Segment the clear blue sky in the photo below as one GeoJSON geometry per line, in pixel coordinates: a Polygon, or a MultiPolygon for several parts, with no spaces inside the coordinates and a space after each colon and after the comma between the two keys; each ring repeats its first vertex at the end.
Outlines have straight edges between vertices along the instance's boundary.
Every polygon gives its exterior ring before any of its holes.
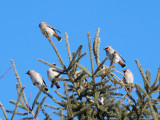
{"type": "MultiPolygon", "coordinates": [[[[29,77],[25,73],[32,68],[41,74],[49,87],[50,93],[54,95],[56,99],[60,99],[54,94],[55,87],[50,89],[50,83],[47,78],[46,72],[49,67],[36,60],[42,59],[51,63],[56,63],[60,67],[56,55],[48,41],[41,33],[38,26],[40,22],[46,22],[61,31],[60,35],[63,39],[60,43],[54,38],[52,38],[63,59],[67,66],[68,62],[68,55],[65,46],[64,33],[67,32],[69,36],[70,50],[75,51],[80,44],[83,44],[83,52],[88,52],[87,32],[91,33],[92,42],[95,35],[97,28],[100,28],[100,36],[101,40],[100,47],[100,60],[104,59],[106,55],[103,48],[107,46],[111,46],[119,52],[126,61],[127,67],[129,69],[134,73],[134,82],[142,85],[142,78],[134,60],[138,59],[143,66],[144,71],[145,69],[151,70],[152,83],[155,79],[158,67],[160,63],[159,47],[160,43],[160,1],[156,0],[153,1],[149,0],[136,0],[132,1],[122,0],[103,0],[99,1],[93,0],[82,0],[78,2],[74,0],[59,0],[55,1],[51,0],[43,1],[45,0],[34,1],[22,0],[11,1],[0,0],[0,14],[1,18],[0,23],[1,28],[0,31],[0,72],[0,76],[4,74],[4,72],[11,66],[10,60],[13,59],[15,63],[17,70],[23,85],[26,87],[25,92],[28,100],[30,92],[31,96],[30,105],[38,91],[38,89],[31,82],[29,77]]],[[[15,77],[13,69],[11,69],[0,81],[0,101],[6,109],[13,110],[14,106],[9,103],[10,99],[17,101],[16,86],[17,81],[15,77]]],[[[81,64],[85,66],[90,70],[89,57],[88,53],[86,57],[82,59],[81,64]]],[[[117,70],[122,71],[121,67],[117,64],[117,70]]],[[[0,111],[0,118],[4,118],[1,109],[0,111]]],[[[57,91],[59,91],[59,92],[63,93],[63,87],[57,91]]],[[[46,101],[50,105],[49,98],[46,101]]],[[[59,84],[63,86],[63,81],[59,84]]],[[[53,116],[51,109],[49,112],[53,116]]],[[[57,104],[50,103],[55,106],[57,104]]],[[[11,114],[8,115],[10,119],[11,114]]],[[[108,65],[109,61],[105,64],[108,65]]],[[[14,117],[18,119],[20,117],[14,117]]]]}

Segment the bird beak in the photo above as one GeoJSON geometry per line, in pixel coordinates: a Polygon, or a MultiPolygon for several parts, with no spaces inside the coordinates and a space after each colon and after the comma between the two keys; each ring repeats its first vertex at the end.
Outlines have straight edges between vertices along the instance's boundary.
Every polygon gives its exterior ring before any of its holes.
{"type": "Polygon", "coordinates": [[[104,49],[105,51],[105,48],[104,49]]]}
{"type": "Polygon", "coordinates": [[[29,71],[25,74],[28,74],[29,76],[29,71]]]}

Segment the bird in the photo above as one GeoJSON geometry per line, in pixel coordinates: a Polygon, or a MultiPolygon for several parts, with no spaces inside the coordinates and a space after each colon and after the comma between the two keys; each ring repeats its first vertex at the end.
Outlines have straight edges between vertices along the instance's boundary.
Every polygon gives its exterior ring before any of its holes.
{"type": "Polygon", "coordinates": [[[26,74],[28,74],[29,75],[31,80],[33,84],[34,85],[43,90],[46,92],[50,92],[49,91],[46,84],[41,75],[33,70],[29,70],[26,74]]]}
{"type": "MultiPolygon", "coordinates": [[[[133,84],[134,78],[132,72],[128,69],[124,69],[123,71],[124,73],[123,82],[126,84],[133,84]]],[[[131,91],[132,89],[132,87],[126,87],[128,91],[131,91]]]]}
{"type": "Polygon", "coordinates": [[[56,31],[60,33],[61,32],[51,26],[45,22],[41,22],[39,25],[41,31],[44,36],[49,37],[55,36],[58,40],[59,41],[60,41],[63,39],[59,36],[58,35],[56,32],[56,31]]]}
{"type": "MultiPolygon", "coordinates": [[[[110,46],[108,46],[103,49],[106,51],[106,55],[108,56],[110,61],[112,62],[115,50],[110,46]]],[[[115,58],[115,63],[119,63],[123,69],[125,67],[127,66],[123,63],[124,60],[125,63],[125,61],[116,51],[115,58]],[[123,61],[122,61],[122,60],[123,60],[123,61]]]]}
{"type": "Polygon", "coordinates": [[[55,83],[56,86],[58,90],[59,87],[60,88],[58,81],[56,81],[53,79],[60,77],[60,75],[59,71],[56,70],[56,64],[55,63],[51,64],[54,65],[48,69],[47,72],[47,76],[49,80],[52,84],[51,85],[51,89],[55,83]]]}

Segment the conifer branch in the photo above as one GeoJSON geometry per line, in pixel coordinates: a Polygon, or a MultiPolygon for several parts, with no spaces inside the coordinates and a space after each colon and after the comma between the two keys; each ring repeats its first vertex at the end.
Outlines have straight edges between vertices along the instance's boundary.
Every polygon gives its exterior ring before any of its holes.
{"type": "Polygon", "coordinates": [[[92,53],[92,49],[91,42],[90,33],[88,31],[88,43],[90,56],[91,65],[92,73],[93,75],[94,71],[93,60],[92,53]]]}
{"type": "Polygon", "coordinates": [[[36,103],[41,94],[42,91],[40,89],[38,93],[36,96],[32,105],[32,110],[33,110],[36,103]]]}
{"type": "Polygon", "coordinates": [[[23,86],[21,89],[20,93],[19,93],[17,102],[14,110],[12,115],[11,120],[13,120],[14,117],[17,109],[18,108],[18,104],[21,98],[22,93],[25,87],[23,86]]]}
{"type": "Polygon", "coordinates": [[[69,59],[70,63],[71,61],[71,54],[69,45],[68,40],[68,36],[66,32],[65,35],[65,39],[67,48],[69,59]]]}
{"type": "Polygon", "coordinates": [[[46,107],[48,107],[52,109],[57,109],[58,110],[63,109],[64,111],[64,108],[56,107],[51,105],[45,104],[43,105],[46,107]]]}
{"type": "MultiPolygon", "coordinates": [[[[73,68],[74,63],[75,65],[75,60],[78,54],[79,54],[79,60],[80,58],[80,54],[83,46],[81,45],[80,45],[77,50],[75,54],[73,51],[73,57],[69,65],[67,70],[71,69],[72,68],[73,68]]],[[[77,63],[79,61],[77,58],[77,63]]],[[[82,58],[84,55],[82,56],[81,54],[82,58]]]]}
{"type": "MultiPolygon", "coordinates": [[[[158,81],[159,80],[160,81],[160,66],[159,66],[157,74],[156,79],[151,87],[152,91],[154,89],[158,81]]],[[[160,82],[159,81],[159,84],[160,84],[160,82]]]]}
{"type": "Polygon", "coordinates": [[[37,60],[51,67],[57,67],[55,68],[61,71],[62,71],[64,70],[56,66],[54,66],[51,64],[43,60],[39,59],[37,60]]]}
{"type": "Polygon", "coordinates": [[[53,97],[53,96],[48,93],[44,92],[43,93],[45,94],[50,98],[56,103],[63,107],[67,106],[66,105],[66,102],[65,104],[61,102],[60,102],[54,98],[53,97]]]}
{"type": "Polygon", "coordinates": [[[99,27],[97,30],[97,32],[94,39],[93,46],[93,51],[97,65],[98,67],[99,65],[99,61],[100,63],[99,58],[99,50],[100,38],[98,38],[100,29],[99,27]]]}
{"type": "Polygon", "coordinates": [[[138,60],[135,60],[136,63],[142,76],[144,83],[145,88],[149,87],[149,89],[151,89],[150,85],[147,79],[146,78],[141,65],[139,64],[138,60]],[[147,85],[147,86],[146,87],[146,85],[147,85]]]}
{"type": "Polygon", "coordinates": [[[5,109],[0,101],[0,108],[1,108],[6,120],[9,120],[5,111],[5,109]]]}
{"type": "Polygon", "coordinates": [[[66,70],[66,68],[62,59],[59,53],[56,48],[56,47],[51,39],[52,38],[50,38],[47,36],[48,39],[53,48],[56,53],[61,64],[64,69],[66,70]]]}
{"type": "Polygon", "coordinates": [[[44,97],[38,106],[35,114],[35,118],[37,118],[39,112],[41,108],[41,107],[43,104],[46,98],[46,96],[44,96],[44,97]]]}
{"type": "Polygon", "coordinates": [[[61,120],[64,120],[65,118],[64,113],[63,115],[63,111],[64,110],[60,109],[61,120]]]}
{"type": "Polygon", "coordinates": [[[17,104],[17,102],[16,102],[12,100],[9,101],[9,102],[16,105],[16,103],[18,107],[19,107],[25,110],[29,110],[28,109],[25,105],[20,104],[17,104]]]}
{"type": "Polygon", "coordinates": [[[34,117],[25,117],[27,118],[23,118],[20,120],[34,120],[34,117]]]}
{"type": "MultiPolygon", "coordinates": [[[[15,114],[20,115],[27,115],[28,113],[16,112],[15,113],[15,114]]],[[[5,110],[9,113],[12,113],[13,115],[14,111],[7,110],[5,110]]]]}
{"type": "Polygon", "coordinates": [[[64,99],[66,99],[66,97],[61,94],[56,90],[55,89],[55,93],[59,96],[64,99]]]}
{"type": "Polygon", "coordinates": [[[83,55],[78,56],[77,60],[73,61],[71,61],[69,67],[67,69],[68,72],[71,68],[74,68],[72,67],[76,64],[74,63],[78,63],[81,58],[87,54],[85,53],[81,54],[83,55]]]}
{"type": "MultiPolygon", "coordinates": [[[[17,95],[18,93],[18,96],[20,91],[19,88],[19,84],[16,84],[17,95]]],[[[20,99],[21,104],[24,105],[24,103],[22,99],[20,99]]]]}
{"type": "MultiPolygon", "coordinates": [[[[19,78],[16,68],[14,64],[14,62],[15,61],[11,60],[11,63],[13,67],[15,74],[16,77],[19,84],[20,89],[22,89],[22,85],[20,80],[20,76],[19,78]]],[[[28,105],[26,98],[26,97],[23,91],[22,92],[22,96],[24,101],[26,105],[27,107],[28,105]]]]}
{"type": "Polygon", "coordinates": [[[118,102],[117,105],[120,106],[124,101],[127,97],[128,96],[126,92],[125,96],[121,99],[122,100],[118,102]]]}
{"type": "MultiPolygon", "coordinates": [[[[40,108],[42,112],[46,117],[46,118],[50,120],[50,114],[47,113],[42,106],[40,108]]],[[[39,107],[40,104],[37,102],[36,103],[39,107]]]]}
{"type": "Polygon", "coordinates": [[[21,89],[22,89],[22,85],[20,80],[20,76],[19,78],[17,71],[16,70],[15,64],[14,66],[14,62],[15,61],[11,60],[11,63],[13,67],[15,74],[17,80],[21,89]]]}
{"type": "Polygon", "coordinates": [[[63,119],[68,117],[66,116],[60,111],[60,113],[53,111],[53,113],[61,117],[61,120],[65,120],[63,119]]]}
{"type": "Polygon", "coordinates": [[[140,85],[137,85],[140,89],[148,99],[148,101],[151,111],[153,118],[156,120],[158,119],[156,113],[153,108],[153,105],[151,101],[151,97],[141,88],[138,86],[140,85]]]}
{"type": "Polygon", "coordinates": [[[50,117],[52,115],[48,114],[44,120],[51,120],[50,117]]]}
{"type": "Polygon", "coordinates": [[[102,66],[108,58],[107,56],[100,64],[92,75],[92,78],[95,74],[96,76],[96,73],[100,70],[102,66]]]}
{"type": "Polygon", "coordinates": [[[72,81],[70,79],[62,78],[54,78],[55,81],[72,81]]]}
{"type": "Polygon", "coordinates": [[[141,111],[140,112],[138,120],[141,120],[143,114],[147,106],[148,102],[146,102],[142,107],[141,111]]]}
{"type": "Polygon", "coordinates": [[[76,64],[77,66],[89,76],[91,77],[92,76],[88,69],[87,69],[81,65],[80,66],[77,62],[76,64]]]}
{"type": "Polygon", "coordinates": [[[99,65],[99,61],[100,63],[99,58],[99,50],[100,42],[100,38],[98,38],[97,43],[97,51],[96,49],[97,53],[97,60],[96,60],[98,64],[96,65],[99,65]]]}
{"type": "Polygon", "coordinates": [[[67,83],[64,83],[65,88],[65,92],[67,99],[67,103],[68,103],[66,107],[68,116],[71,118],[75,117],[74,116],[71,106],[71,102],[69,96],[67,88],[67,83]]]}

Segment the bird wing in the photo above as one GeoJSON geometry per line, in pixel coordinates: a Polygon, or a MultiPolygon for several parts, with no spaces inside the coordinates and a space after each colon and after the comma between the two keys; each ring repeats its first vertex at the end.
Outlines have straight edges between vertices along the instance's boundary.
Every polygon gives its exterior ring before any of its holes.
{"type": "Polygon", "coordinates": [[[121,56],[117,53],[120,58],[125,62],[126,62],[121,56]]]}
{"type": "Polygon", "coordinates": [[[61,72],[55,69],[52,69],[52,71],[60,73],[61,72]]]}
{"type": "Polygon", "coordinates": [[[43,82],[45,85],[46,87],[46,84],[44,80],[40,74],[38,74],[39,76],[43,81],[43,82]]]}
{"type": "Polygon", "coordinates": [[[51,25],[47,24],[47,27],[51,28],[51,29],[60,33],[62,33],[60,31],[52,27],[51,25]]]}
{"type": "Polygon", "coordinates": [[[44,86],[47,86],[44,80],[45,79],[42,79],[44,84],[46,85],[44,86]]]}

